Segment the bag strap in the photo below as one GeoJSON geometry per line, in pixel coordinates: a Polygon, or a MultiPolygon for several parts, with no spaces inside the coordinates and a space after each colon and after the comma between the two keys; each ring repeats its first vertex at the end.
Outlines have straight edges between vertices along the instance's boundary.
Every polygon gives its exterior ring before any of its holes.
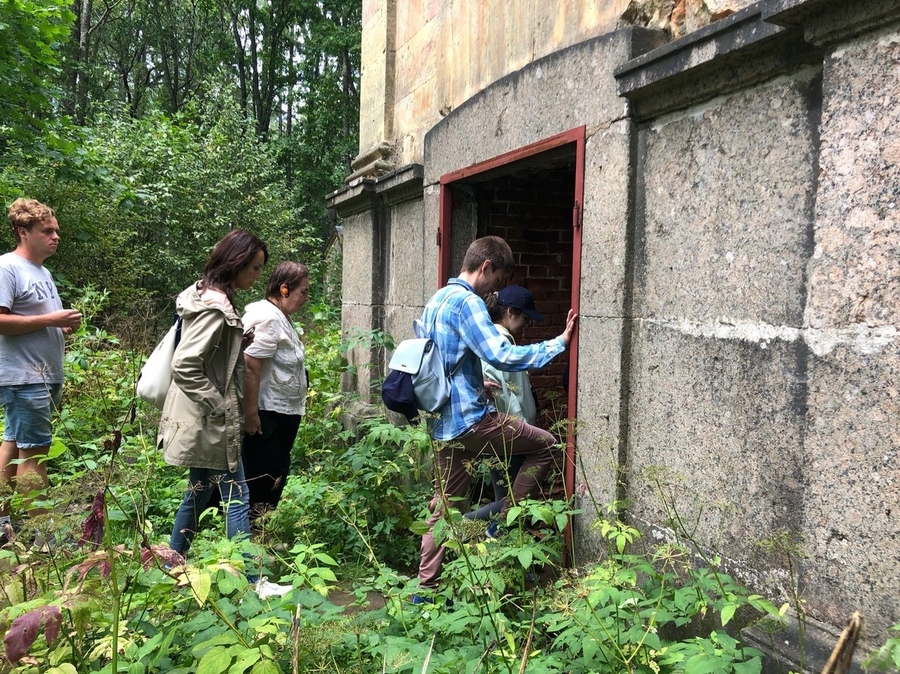
{"type": "MultiPolygon", "coordinates": [[[[432,323],[431,328],[428,334],[434,334],[438,317],[445,303],[453,296],[462,292],[469,292],[464,289],[459,292],[449,292],[442,301],[434,315],[434,319],[432,323]]],[[[448,375],[445,371],[445,376],[452,377],[462,363],[462,359],[459,359],[448,375]]],[[[432,338],[436,346],[437,342],[432,338]]]]}
{"type": "Polygon", "coordinates": [[[174,313],[173,324],[176,329],[174,342],[174,346],[177,347],[180,342],[182,334],[183,320],[179,314],[174,313]]]}

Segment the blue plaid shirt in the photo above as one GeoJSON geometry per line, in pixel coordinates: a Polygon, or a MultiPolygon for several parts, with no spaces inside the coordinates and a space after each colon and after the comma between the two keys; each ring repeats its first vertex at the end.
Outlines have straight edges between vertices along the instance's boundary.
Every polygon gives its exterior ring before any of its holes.
{"type": "Polygon", "coordinates": [[[501,335],[492,322],[484,302],[468,283],[458,278],[453,278],[429,300],[425,307],[417,336],[430,338],[438,344],[446,372],[452,372],[450,400],[439,411],[432,430],[432,438],[443,441],[451,440],[463,434],[489,413],[497,410],[484,395],[481,359],[503,371],[519,371],[541,368],[566,349],[561,337],[530,345],[514,345],[501,335]],[[443,302],[440,316],[435,315],[443,302]]]}

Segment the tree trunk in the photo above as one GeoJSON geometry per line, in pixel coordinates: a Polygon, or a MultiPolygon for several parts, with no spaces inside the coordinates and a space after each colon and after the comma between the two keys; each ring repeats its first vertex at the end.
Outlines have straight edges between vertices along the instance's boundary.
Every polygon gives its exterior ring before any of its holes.
{"type": "Polygon", "coordinates": [[[93,9],[93,0],[82,0],[79,21],[79,44],[76,71],[75,123],[82,126],[86,120],[87,104],[87,90],[88,80],[87,71],[90,58],[90,43],[91,21],[93,9]]]}

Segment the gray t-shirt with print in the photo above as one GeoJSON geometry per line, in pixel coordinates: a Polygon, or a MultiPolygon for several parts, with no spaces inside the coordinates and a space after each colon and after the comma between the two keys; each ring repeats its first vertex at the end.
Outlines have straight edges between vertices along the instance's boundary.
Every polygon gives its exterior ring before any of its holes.
{"type": "MultiPolygon", "coordinates": [[[[43,383],[54,384],[63,382],[64,337],[61,328],[49,327],[19,335],[0,335],[0,386],[43,383]]],[[[45,314],[62,309],[63,307],[51,275],[47,269],[30,261],[15,253],[0,254],[0,307],[5,307],[13,314],[29,316],[45,314]]]]}

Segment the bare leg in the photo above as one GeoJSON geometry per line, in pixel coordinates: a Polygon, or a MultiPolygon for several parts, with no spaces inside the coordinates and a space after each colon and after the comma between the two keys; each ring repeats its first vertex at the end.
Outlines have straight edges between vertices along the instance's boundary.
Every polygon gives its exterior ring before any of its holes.
{"type": "Polygon", "coordinates": [[[12,461],[18,457],[18,449],[17,444],[13,441],[3,441],[0,445],[0,516],[9,516],[10,512],[9,503],[9,498],[12,494],[14,486],[14,480],[16,475],[17,467],[12,461]]]}
{"type": "MultiPolygon", "coordinates": [[[[24,461],[17,466],[15,482],[17,491],[26,495],[31,492],[45,490],[49,484],[46,463],[38,458],[48,455],[49,447],[33,447],[28,449],[19,449],[18,456],[24,461]]],[[[29,515],[34,516],[43,514],[48,511],[43,508],[30,508],[30,500],[25,500],[29,515]]]]}

